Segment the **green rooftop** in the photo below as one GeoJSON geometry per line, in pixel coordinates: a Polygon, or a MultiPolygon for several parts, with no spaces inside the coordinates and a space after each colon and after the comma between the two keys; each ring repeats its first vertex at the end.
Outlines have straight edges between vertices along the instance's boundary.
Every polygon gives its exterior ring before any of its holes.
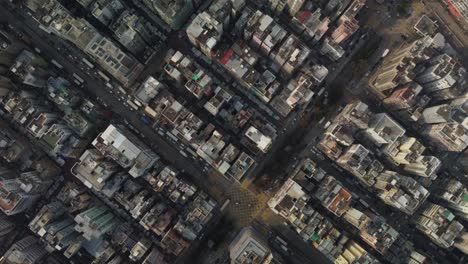
{"type": "Polygon", "coordinates": [[[311,235],[310,238],[315,242],[316,242],[320,239],[318,235],[315,233],[311,235]]]}
{"type": "Polygon", "coordinates": [[[312,173],[314,171],[314,167],[310,164],[307,164],[305,167],[305,171],[309,173],[312,173]]]}
{"type": "Polygon", "coordinates": [[[43,136],[42,139],[46,142],[49,147],[54,148],[55,148],[56,145],[60,138],[59,136],[58,136],[54,133],[50,133],[48,134],[43,136]]]}
{"type": "Polygon", "coordinates": [[[447,209],[446,208],[443,212],[443,216],[449,221],[452,221],[455,217],[453,213],[452,213],[447,209]]]}

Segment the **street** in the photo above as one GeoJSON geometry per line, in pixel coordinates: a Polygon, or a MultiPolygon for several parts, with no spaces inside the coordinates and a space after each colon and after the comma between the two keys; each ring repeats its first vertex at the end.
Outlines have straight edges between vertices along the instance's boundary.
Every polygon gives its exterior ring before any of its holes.
{"type": "MultiPolygon", "coordinates": [[[[237,93],[266,120],[275,125],[278,134],[268,153],[257,156],[257,163],[246,175],[243,181],[239,182],[221,175],[197,156],[187,155],[184,151],[191,146],[169,136],[169,132],[153,124],[145,124],[141,119],[143,113],[130,107],[126,101],[134,98],[117,89],[113,82],[106,82],[94,72],[83,66],[81,59],[87,56],[68,43],[64,51],[63,40],[40,29],[38,23],[23,10],[10,10],[2,7],[0,22],[9,24],[28,35],[32,45],[40,50],[44,58],[58,62],[71,80],[74,73],[85,80],[81,89],[89,98],[100,103],[114,114],[110,122],[123,122],[164,160],[171,164],[187,178],[212,197],[221,205],[226,202],[225,214],[234,222],[233,231],[261,219],[265,225],[258,227],[266,234],[270,234],[270,229],[290,242],[291,253],[283,253],[293,263],[325,263],[329,262],[319,251],[303,241],[293,230],[283,224],[283,218],[273,214],[266,204],[270,196],[264,190],[252,184],[253,180],[269,169],[284,152],[285,147],[289,145],[297,131],[303,131],[303,137],[295,140],[299,141],[293,154],[295,161],[305,158],[312,158],[318,166],[334,177],[347,189],[352,193],[356,202],[359,200],[370,205],[368,209],[386,218],[386,222],[399,232],[402,236],[414,242],[416,248],[430,251],[431,244],[426,237],[416,230],[409,216],[381,201],[375,193],[360,185],[353,175],[345,171],[321,153],[315,146],[317,141],[326,129],[328,121],[334,118],[340,111],[339,107],[351,99],[358,98],[368,103],[371,109],[377,111],[385,110],[364,92],[364,83],[356,80],[362,76],[354,76],[348,66],[353,57],[365,45],[370,30],[358,31],[362,34],[353,49],[337,63],[330,63],[324,66],[333,67],[324,84],[316,88],[316,93],[323,87],[327,97],[334,82],[345,74],[355,79],[345,90],[346,98],[334,98],[335,102],[324,105],[323,118],[318,123],[319,116],[313,107],[319,105],[325,95],[315,95],[307,108],[303,107],[291,113],[287,118],[281,119],[265,104],[259,104],[258,99],[246,93],[244,88],[233,83],[232,77],[215,63],[207,63],[202,56],[194,54],[193,47],[187,39],[180,41],[178,30],[169,33],[166,45],[190,56],[198,63],[210,71],[217,81],[237,93]],[[301,127],[301,121],[308,123],[301,127]]],[[[214,120],[204,109],[199,109],[202,102],[197,102],[184,88],[171,86],[171,91],[177,99],[186,100],[188,108],[206,123],[212,122],[222,129],[223,125],[219,119],[214,120]]],[[[333,222],[338,229],[345,232],[351,230],[351,237],[384,263],[385,257],[377,253],[367,245],[353,229],[348,227],[342,218],[337,218],[314,200],[314,208],[333,222]]],[[[160,76],[165,53],[161,51],[147,65],[143,75],[138,79],[142,80],[149,75],[160,76]]],[[[401,41],[400,33],[391,32],[395,28],[389,28],[390,34],[382,36],[382,44],[374,54],[381,54],[386,48],[395,48],[401,41]]],[[[455,48],[467,56],[458,46],[467,46],[468,42],[458,31],[447,39],[455,41],[455,48]]],[[[386,27],[380,22],[385,21],[397,28],[404,24],[395,25],[397,18],[387,14],[385,19],[380,19],[379,27],[386,27]]],[[[444,166],[441,171],[452,170],[454,160],[446,156],[442,159],[444,166]]],[[[314,51],[309,61],[324,62],[323,58],[314,51]]],[[[439,263],[446,263],[439,251],[431,253],[439,263]]],[[[370,59],[369,68],[378,63],[381,57],[377,55],[370,59]]],[[[438,13],[441,6],[431,3],[433,12],[438,13]]],[[[416,135],[418,131],[408,128],[408,135],[416,135]]],[[[441,13],[439,19],[446,21],[451,20],[441,13]]],[[[234,135],[233,141],[240,146],[238,135],[234,135]]],[[[444,31],[452,33],[453,28],[449,25],[444,31]]],[[[290,163],[293,157],[282,157],[290,163]]],[[[431,187],[442,179],[440,176],[431,187]]],[[[229,135],[233,131],[221,131],[229,135]]],[[[369,22],[378,18],[370,17],[369,22]]],[[[428,146],[427,141],[422,142],[428,146]]]]}

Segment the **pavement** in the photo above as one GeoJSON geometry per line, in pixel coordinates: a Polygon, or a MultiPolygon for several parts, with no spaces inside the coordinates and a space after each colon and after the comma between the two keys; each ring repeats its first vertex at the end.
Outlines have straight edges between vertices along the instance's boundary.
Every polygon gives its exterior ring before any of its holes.
{"type": "MultiPolygon", "coordinates": [[[[217,200],[220,205],[225,201],[230,201],[225,210],[226,214],[236,220],[236,229],[260,218],[277,233],[291,241],[291,245],[299,259],[293,263],[325,263],[326,259],[316,250],[312,249],[294,232],[283,225],[280,219],[265,206],[269,197],[261,192],[253,192],[248,184],[242,184],[226,178],[212,171],[206,171],[205,164],[197,159],[181,156],[179,146],[166,137],[159,134],[151,127],[140,122],[141,114],[125,106],[121,98],[127,95],[119,94],[106,87],[102,80],[84,70],[77,61],[56,49],[62,45],[62,41],[38,29],[37,24],[31,17],[23,15],[22,19],[18,19],[19,14],[3,8],[0,12],[0,22],[7,22],[24,31],[31,37],[33,45],[41,50],[44,57],[50,59],[54,59],[62,65],[66,72],[79,74],[87,81],[82,90],[90,97],[101,101],[121,119],[125,119],[144,137],[146,142],[150,142],[153,149],[165,160],[170,161],[175,167],[186,174],[187,178],[193,182],[217,200]],[[320,258],[325,260],[317,262],[320,258]]],[[[392,215],[386,220],[401,233],[409,233],[413,232],[410,225],[401,225],[401,220],[407,217],[385,205],[354,182],[351,176],[341,171],[330,162],[315,154],[310,151],[310,145],[301,152],[300,157],[311,157],[318,162],[318,165],[339,179],[347,188],[372,206],[375,211],[384,216],[392,215]]],[[[280,150],[293,132],[300,127],[298,120],[305,112],[299,110],[283,124],[287,129],[279,137],[269,153],[263,157],[259,164],[251,174],[256,177],[273,158],[273,154],[280,150]]],[[[172,35],[168,39],[169,46],[179,49],[195,58],[190,45],[172,35]]],[[[323,124],[313,124],[308,128],[310,132],[304,138],[304,142],[309,143],[314,141],[323,131],[323,124]]],[[[328,85],[336,78],[352,56],[344,61],[340,61],[338,68],[326,79],[328,85]]],[[[161,65],[162,54],[157,54],[144,74],[154,74],[153,65],[161,65]]],[[[197,61],[205,67],[211,68],[216,66],[205,64],[199,57],[197,61]]],[[[335,112],[331,111],[327,114],[327,119],[333,116],[335,112]]],[[[400,37],[393,34],[391,38],[396,40],[400,37]]],[[[216,78],[225,79],[219,73],[216,78]]],[[[261,109],[257,110],[263,114],[269,116],[261,109]]],[[[74,50],[77,54],[82,55],[80,51],[74,50]]],[[[257,105],[249,100],[252,106],[257,105]]],[[[320,99],[316,98],[312,104],[320,99]]]]}
{"type": "Polygon", "coordinates": [[[420,4],[424,5],[425,9],[430,11],[431,15],[438,20],[439,30],[445,37],[448,41],[459,54],[463,58],[459,61],[466,67],[468,67],[468,21],[460,20],[456,18],[451,14],[449,12],[446,6],[443,1],[437,0],[427,0],[420,4]]]}
{"type": "MultiPolygon", "coordinates": [[[[65,72],[78,74],[87,82],[82,88],[84,93],[91,99],[101,102],[111,110],[119,121],[126,120],[144,139],[162,159],[168,161],[191,181],[214,198],[221,205],[227,200],[231,201],[226,208],[226,213],[231,217],[237,220],[239,227],[251,221],[266,204],[265,197],[254,193],[240,183],[224,177],[210,170],[205,169],[205,164],[197,159],[181,156],[179,146],[166,137],[160,135],[150,126],[145,125],[140,119],[142,114],[124,105],[127,96],[116,91],[108,88],[102,80],[82,68],[78,58],[83,54],[76,50],[69,50],[78,56],[66,56],[63,51],[62,40],[48,34],[38,28],[37,22],[23,13],[23,19],[18,19],[19,13],[12,13],[6,9],[0,9],[0,22],[6,22],[23,31],[30,36],[32,44],[41,50],[41,55],[47,59],[54,59],[63,66],[65,72]],[[56,48],[61,47],[61,52],[56,48]]],[[[156,65],[161,62],[151,62],[156,65]]],[[[162,59],[157,56],[155,60],[162,59]]]]}
{"type": "MultiPolygon", "coordinates": [[[[143,124],[140,120],[141,114],[132,110],[123,104],[124,100],[120,99],[126,95],[118,95],[114,92],[111,92],[100,79],[82,70],[77,62],[56,49],[59,44],[51,43],[45,39],[52,39],[56,42],[62,41],[48,34],[34,26],[35,21],[26,16],[22,20],[17,18],[17,14],[13,14],[6,9],[0,9],[0,22],[7,22],[11,24],[16,28],[20,28],[30,36],[35,47],[40,49],[43,57],[50,59],[54,59],[63,66],[65,71],[71,73],[75,73],[84,78],[87,84],[82,87],[84,93],[88,95],[90,99],[104,102],[112,112],[122,119],[126,119],[129,123],[143,134],[147,142],[151,142],[156,152],[165,160],[171,161],[180,171],[185,171],[188,176],[202,188],[208,190],[216,189],[217,184],[214,179],[205,176],[203,172],[203,165],[199,162],[194,162],[191,158],[186,158],[179,153],[179,149],[158,134],[150,127],[143,124]]],[[[220,194],[226,190],[219,190],[220,194]]],[[[218,184],[224,187],[225,184],[218,184]]],[[[215,179],[221,181],[225,179],[215,179]]]]}

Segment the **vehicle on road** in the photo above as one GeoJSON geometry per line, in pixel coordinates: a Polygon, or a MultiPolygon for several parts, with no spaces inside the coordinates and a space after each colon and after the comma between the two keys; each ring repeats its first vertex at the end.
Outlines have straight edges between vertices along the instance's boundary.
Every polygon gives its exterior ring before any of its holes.
{"type": "Polygon", "coordinates": [[[75,73],[74,72],[72,76],[81,84],[85,83],[84,82],[84,79],[83,79],[78,75],[75,73]]]}
{"type": "Polygon", "coordinates": [[[60,69],[63,69],[63,66],[55,60],[53,60],[55,59],[51,60],[51,63],[56,67],[60,69]]]}
{"type": "Polygon", "coordinates": [[[141,118],[141,120],[144,124],[149,125],[151,125],[151,121],[147,116],[143,115],[141,118]]]}
{"type": "Polygon", "coordinates": [[[84,59],[83,57],[82,62],[88,66],[89,68],[93,69],[95,67],[94,64],[93,64],[85,58],[84,59]]]}
{"type": "Polygon", "coordinates": [[[139,110],[139,107],[130,99],[129,98],[126,102],[129,106],[130,107],[134,110],[137,111],[139,110]]]}
{"type": "Polygon", "coordinates": [[[384,52],[382,54],[381,58],[383,58],[387,56],[389,54],[390,50],[391,49],[388,49],[384,50],[384,52]]]}
{"type": "Polygon", "coordinates": [[[98,74],[100,78],[101,78],[106,82],[110,82],[110,78],[101,71],[98,71],[98,74]]]}

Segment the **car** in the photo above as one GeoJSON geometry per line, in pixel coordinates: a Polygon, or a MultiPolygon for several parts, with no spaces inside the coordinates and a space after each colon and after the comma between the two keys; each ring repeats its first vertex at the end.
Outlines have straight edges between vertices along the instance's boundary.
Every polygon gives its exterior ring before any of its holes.
{"type": "Polygon", "coordinates": [[[141,120],[144,124],[149,125],[151,124],[151,120],[146,116],[144,114],[141,118],[141,120]]]}

